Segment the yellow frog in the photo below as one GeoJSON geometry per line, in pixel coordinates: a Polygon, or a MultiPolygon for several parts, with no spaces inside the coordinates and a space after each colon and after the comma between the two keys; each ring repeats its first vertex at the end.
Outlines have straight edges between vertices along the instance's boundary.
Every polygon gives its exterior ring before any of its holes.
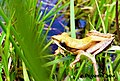
{"type": "MultiPolygon", "coordinates": [[[[78,39],[72,38],[67,34],[69,33],[65,33],[65,32],[60,35],[56,35],[52,36],[52,38],[55,44],[56,43],[59,47],[61,48],[59,48],[55,51],[57,55],[60,51],[62,54],[63,50],[70,52],[74,53],[72,54],[77,54],[76,58],[70,65],[70,66],[72,69],[79,60],[80,60],[80,56],[83,55],[87,57],[92,61],[95,73],[97,75],[99,75],[98,70],[97,64],[96,61],[95,56],[102,51],[109,45],[111,44],[114,38],[114,35],[112,34],[106,33],[108,34],[101,33],[95,30],[93,30],[86,34],[86,36],[88,36],[82,39],[78,39]]],[[[96,79],[98,81],[100,81],[99,77],[97,76],[96,79]]]]}
{"type": "MultiPolygon", "coordinates": [[[[68,52],[73,52],[75,54],[79,54],[85,52],[83,53],[88,53],[93,55],[94,56],[96,55],[105,49],[113,40],[114,39],[114,35],[109,33],[106,34],[98,32],[99,31],[93,30],[89,32],[85,35],[88,36],[82,39],[76,39],[69,36],[67,32],[66,34],[65,32],[60,35],[56,35],[52,36],[53,41],[63,50],[70,51],[68,52]]],[[[71,68],[76,62],[80,61],[77,59],[79,59],[79,55],[77,55],[75,61],[74,60],[71,64],[71,68]]],[[[61,52],[59,51],[61,50],[57,50],[57,53],[61,52]]]]}

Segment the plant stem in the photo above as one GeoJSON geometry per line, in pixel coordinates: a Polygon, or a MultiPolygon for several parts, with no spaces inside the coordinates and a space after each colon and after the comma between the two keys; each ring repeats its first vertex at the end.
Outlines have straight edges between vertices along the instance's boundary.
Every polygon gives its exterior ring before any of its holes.
{"type": "Polygon", "coordinates": [[[118,9],[118,0],[116,0],[116,29],[118,37],[119,42],[120,44],[120,33],[118,20],[118,14],[119,16],[118,9]]]}
{"type": "Polygon", "coordinates": [[[83,68],[83,66],[84,66],[86,61],[84,60],[81,65],[75,78],[75,81],[77,81],[78,78],[83,68]]]}
{"type": "Polygon", "coordinates": [[[75,24],[74,11],[74,0],[70,0],[70,23],[71,33],[71,37],[76,38],[75,29],[75,24]]]}
{"type": "Polygon", "coordinates": [[[104,33],[106,33],[106,30],[104,22],[102,18],[102,17],[98,4],[97,0],[95,0],[95,1],[97,8],[101,21],[104,33]]]}

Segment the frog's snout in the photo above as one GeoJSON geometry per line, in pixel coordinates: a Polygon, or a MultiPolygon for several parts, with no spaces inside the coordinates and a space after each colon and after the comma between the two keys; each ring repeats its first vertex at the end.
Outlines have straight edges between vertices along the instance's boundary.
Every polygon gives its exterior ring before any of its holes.
{"type": "Polygon", "coordinates": [[[60,41],[61,40],[61,36],[59,35],[55,35],[51,37],[54,41],[55,40],[60,41]]]}

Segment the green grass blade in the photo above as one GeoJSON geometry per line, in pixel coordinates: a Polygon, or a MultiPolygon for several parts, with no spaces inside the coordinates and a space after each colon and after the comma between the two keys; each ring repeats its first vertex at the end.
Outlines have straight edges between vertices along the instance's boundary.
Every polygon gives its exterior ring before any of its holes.
{"type": "Polygon", "coordinates": [[[46,14],[46,16],[43,17],[42,20],[43,21],[54,15],[54,14],[58,13],[58,11],[59,11],[67,6],[71,3],[67,2],[67,3],[59,7],[58,6],[61,3],[62,0],[61,0],[54,6],[54,8],[51,9],[51,10],[48,12],[48,14],[46,14]],[[58,7],[58,8],[57,7],[58,7]],[[57,9],[56,9],[57,8],[57,9]]]}
{"type": "Polygon", "coordinates": [[[108,27],[109,29],[108,25],[109,21],[108,23],[109,19],[109,7],[108,6],[106,12],[105,16],[106,14],[105,19],[105,29],[107,33],[108,31],[108,27]]]}
{"type": "Polygon", "coordinates": [[[8,65],[9,51],[9,47],[10,43],[9,38],[10,34],[10,30],[11,20],[8,24],[7,29],[6,37],[4,49],[4,55],[3,53],[2,58],[4,66],[4,70],[6,75],[7,81],[10,81],[9,72],[8,65]]]}
{"type": "Polygon", "coordinates": [[[51,41],[47,43],[41,51],[41,53],[47,49],[53,42],[54,41],[51,41]]]}
{"type": "Polygon", "coordinates": [[[97,8],[99,15],[101,20],[104,33],[106,33],[106,31],[105,28],[106,30],[104,22],[102,18],[100,10],[98,4],[97,0],[95,0],[95,1],[97,8]]]}
{"type": "MultiPolygon", "coordinates": [[[[52,75],[53,75],[56,69],[57,65],[58,64],[53,64],[51,71],[50,77],[52,80],[52,75]]],[[[55,59],[56,61],[58,58],[58,56],[56,56],[55,59]]]]}
{"type": "Polygon", "coordinates": [[[71,33],[71,37],[76,38],[75,29],[75,21],[74,8],[74,0],[70,0],[70,23],[71,33]]]}
{"type": "Polygon", "coordinates": [[[45,67],[47,67],[57,63],[62,62],[68,60],[72,59],[71,58],[70,56],[65,56],[67,57],[64,57],[60,59],[54,60],[43,65],[45,67]]]}
{"type": "MultiPolygon", "coordinates": [[[[0,81],[3,81],[2,76],[2,70],[3,66],[1,62],[0,65],[0,81]]],[[[1,47],[0,46],[0,48],[1,48],[1,47]]],[[[1,51],[1,50],[0,49],[0,51],[1,51]]]]}
{"type": "Polygon", "coordinates": [[[49,26],[44,36],[42,42],[41,40],[41,45],[40,45],[41,47],[46,38],[51,27],[55,19],[56,15],[56,13],[52,19],[52,21],[51,21],[49,26]]]}
{"type": "Polygon", "coordinates": [[[85,63],[85,60],[84,60],[81,65],[75,78],[75,81],[77,80],[82,70],[85,63]]]}
{"type": "Polygon", "coordinates": [[[30,81],[28,75],[26,68],[26,67],[23,61],[22,60],[23,71],[24,81],[30,81]]]}
{"type": "Polygon", "coordinates": [[[120,81],[120,75],[117,71],[116,75],[117,73],[117,77],[118,81],[120,81]]]}

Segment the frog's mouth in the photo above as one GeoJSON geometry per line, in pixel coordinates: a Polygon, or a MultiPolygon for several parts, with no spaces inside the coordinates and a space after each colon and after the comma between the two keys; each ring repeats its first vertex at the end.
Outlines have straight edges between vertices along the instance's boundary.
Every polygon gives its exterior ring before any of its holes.
{"type": "Polygon", "coordinates": [[[53,40],[55,44],[59,45],[57,46],[64,50],[68,52],[75,52],[79,49],[69,47],[64,43],[66,42],[61,42],[57,40],[53,40]]]}
{"type": "Polygon", "coordinates": [[[66,51],[68,50],[64,48],[60,43],[61,42],[57,40],[53,40],[55,44],[59,45],[57,46],[66,51]]]}

